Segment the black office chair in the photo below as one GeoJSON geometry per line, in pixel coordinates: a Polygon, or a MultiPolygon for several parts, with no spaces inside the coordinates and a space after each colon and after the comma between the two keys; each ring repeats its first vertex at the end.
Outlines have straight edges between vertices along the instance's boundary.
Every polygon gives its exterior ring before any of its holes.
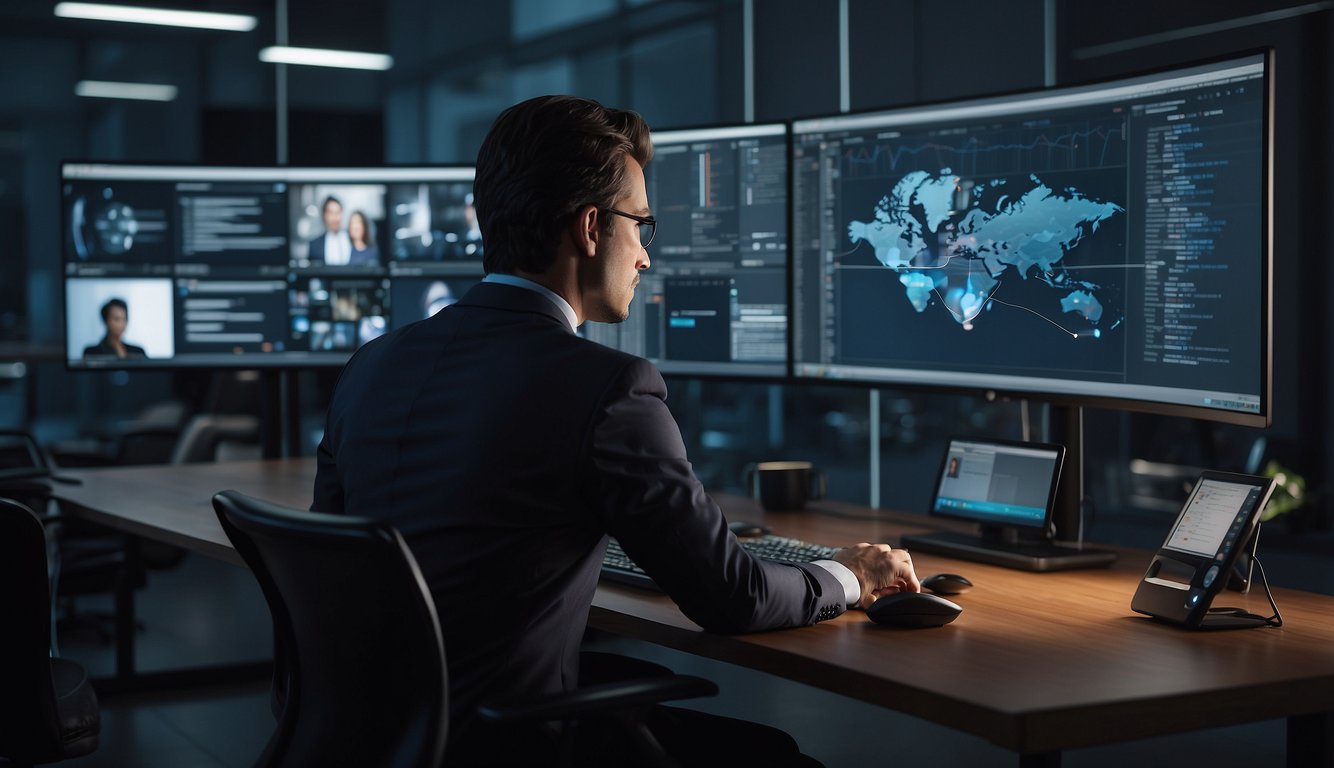
{"type": "Polygon", "coordinates": [[[63,601],[69,609],[75,596],[112,593],[116,602],[116,613],[110,616],[70,615],[61,617],[60,626],[66,628],[88,624],[108,641],[113,638],[112,625],[122,635],[133,630],[133,595],[145,582],[144,575],[128,555],[125,535],[109,534],[103,529],[71,520],[51,510],[54,484],[78,482],[60,474],[51,463],[47,454],[30,433],[18,430],[0,430],[0,495],[23,504],[37,513],[47,533],[51,592],[54,600],[63,601]]]}
{"type": "Polygon", "coordinates": [[[174,465],[218,461],[229,453],[255,459],[261,458],[260,443],[261,426],[259,417],[247,414],[205,414],[193,415],[185,424],[171,454],[169,463],[174,465]],[[240,446],[247,446],[254,449],[243,454],[240,446]]]}
{"type": "MultiPolygon", "coordinates": [[[[212,503],[226,533],[259,582],[272,614],[277,642],[275,687],[282,691],[278,726],[259,761],[258,766],[355,765],[380,766],[439,766],[444,756],[449,720],[447,672],[443,639],[433,600],[412,553],[398,532],[387,524],[363,518],[310,513],[255,499],[232,490],[215,494],[212,503]]],[[[617,717],[662,702],[717,694],[716,685],[700,678],[674,675],[594,686],[574,692],[482,711],[482,718],[501,723],[539,723],[576,720],[609,713],[617,717]]],[[[647,754],[657,746],[650,735],[642,734],[647,754]]],[[[672,765],[661,753],[657,765],[672,765]]]]}
{"type": "Polygon", "coordinates": [[[0,765],[24,765],[53,762],[89,754],[98,747],[100,724],[98,701],[84,668],[75,662],[51,656],[51,606],[48,577],[46,540],[42,522],[30,508],[10,499],[0,497],[0,597],[0,614],[5,628],[0,633],[0,765]]]}

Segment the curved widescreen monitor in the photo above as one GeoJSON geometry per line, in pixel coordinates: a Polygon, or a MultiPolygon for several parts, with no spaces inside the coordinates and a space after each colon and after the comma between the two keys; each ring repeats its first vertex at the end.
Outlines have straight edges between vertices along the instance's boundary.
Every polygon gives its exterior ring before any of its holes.
{"type": "Polygon", "coordinates": [[[1258,54],[1116,81],[878,112],[799,120],[793,123],[793,369],[796,377],[1041,395],[1059,402],[1117,407],[1265,426],[1271,413],[1270,177],[1272,108],[1268,54],[1258,54]]]}
{"type": "Polygon", "coordinates": [[[654,157],[644,170],[649,203],[659,225],[649,249],[651,268],[643,273],[626,321],[616,324],[586,323],[580,333],[593,340],[650,359],[666,374],[707,376],[781,378],[788,372],[788,211],[787,126],[780,123],[653,132],[654,157]]]}
{"type": "Polygon", "coordinates": [[[455,299],[482,277],[480,234],[472,207],[472,167],[295,168],[146,165],[70,162],[61,165],[66,358],[70,368],[337,366],[362,344],[394,327],[424,318],[455,299]]]}

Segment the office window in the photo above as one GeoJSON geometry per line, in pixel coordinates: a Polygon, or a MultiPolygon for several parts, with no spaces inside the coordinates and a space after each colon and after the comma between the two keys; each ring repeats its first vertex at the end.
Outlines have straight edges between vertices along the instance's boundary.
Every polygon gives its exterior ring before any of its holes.
{"type": "Polygon", "coordinates": [[[820,386],[794,387],[778,384],[671,378],[668,382],[668,403],[681,428],[687,451],[698,477],[708,490],[745,494],[744,476],[747,463],[776,460],[811,460],[827,475],[828,498],[858,503],[868,501],[868,409],[865,389],[820,386]]]}
{"type": "Polygon", "coordinates": [[[629,48],[631,107],[642,113],[651,125],[658,128],[704,124],[718,120],[718,81],[722,75],[717,64],[717,31],[712,23],[696,23],[634,41],[629,48]]]}
{"type": "Polygon", "coordinates": [[[564,57],[544,61],[514,69],[508,74],[510,97],[512,103],[543,95],[573,92],[576,87],[573,67],[570,59],[564,57]]]}
{"type": "Polygon", "coordinates": [[[617,6],[617,0],[514,0],[512,7],[512,36],[517,41],[528,39],[591,21],[615,13],[617,6]]]}

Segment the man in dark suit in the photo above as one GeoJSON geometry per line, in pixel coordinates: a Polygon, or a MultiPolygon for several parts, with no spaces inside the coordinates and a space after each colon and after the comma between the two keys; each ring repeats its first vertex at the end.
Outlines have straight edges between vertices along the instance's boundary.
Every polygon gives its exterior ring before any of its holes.
{"type": "Polygon", "coordinates": [[[326,231],[309,242],[308,259],[312,264],[330,266],[342,266],[352,262],[352,244],[344,226],[342,202],[330,194],[325,200],[322,206],[322,218],[326,231]]]}
{"type": "MultiPolygon", "coordinates": [[[[478,155],[475,196],[485,247],[486,280],[436,315],[368,343],[348,363],[336,387],[318,460],[313,509],[378,517],[398,527],[417,556],[437,604],[447,649],[452,713],[451,754],[460,755],[486,738],[469,715],[482,700],[520,700],[577,686],[580,647],[607,537],[612,534],[693,621],[710,631],[730,633],[806,625],[838,615],[851,605],[866,606],[885,593],[920,589],[906,552],[864,543],[840,551],[834,560],[798,566],[761,562],[741,547],[691,469],[677,426],[665,403],[666,389],[660,373],[647,361],[577,337],[575,329],[582,321],[623,322],[641,272],[651,264],[646,247],[653,228],[642,169],[651,157],[648,129],[640,116],[571,97],[541,97],[509,108],[494,123],[478,155]]],[[[490,756],[516,740],[486,739],[490,756]]]]}

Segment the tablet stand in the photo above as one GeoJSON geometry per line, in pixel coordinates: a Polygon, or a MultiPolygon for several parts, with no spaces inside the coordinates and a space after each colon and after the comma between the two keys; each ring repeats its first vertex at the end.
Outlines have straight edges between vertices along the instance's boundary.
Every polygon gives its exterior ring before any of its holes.
{"type": "Polygon", "coordinates": [[[1243,594],[1249,593],[1252,582],[1259,535],[1262,524],[1258,524],[1252,536],[1247,547],[1245,547],[1235,563],[1226,588],[1243,594]]]}

